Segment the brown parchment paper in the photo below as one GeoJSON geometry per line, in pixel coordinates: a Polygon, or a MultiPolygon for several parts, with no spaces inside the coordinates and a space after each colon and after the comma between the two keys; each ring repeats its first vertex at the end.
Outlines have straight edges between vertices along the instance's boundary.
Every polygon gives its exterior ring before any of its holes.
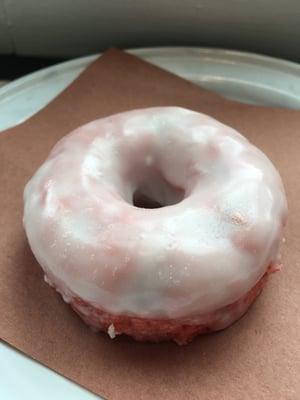
{"type": "Polygon", "coordinates": [[[96,393],[112,400],[153,399],[224,399],[228,400],[247,399],[300,399],[300,269],[300,111],[296,111],[246,105],[226,100],[118,50],[110,50],[92,65],[72,84],[49,105],[26,122],[0,135],[0,335],[3,340],[54,370],[96,393]],[[105,334],[94,334],[43,280],[43,275],[28,246],[22,226],[22,194],[24,185],[44,159],[57,140],[74,128],[90,120],[129,109],[161,105],[179,105],[209,114],[239,130],[270,157],[281,173],[289,201],[289,222],[285,234],[286,240],[282,252],[284,269],[271,278],[265,290],[246,316],[225,331],[200,337],[187,346],[180,347],[172,343],[154,344],[137,343],[123,336],[112,341],[105,334]]]}

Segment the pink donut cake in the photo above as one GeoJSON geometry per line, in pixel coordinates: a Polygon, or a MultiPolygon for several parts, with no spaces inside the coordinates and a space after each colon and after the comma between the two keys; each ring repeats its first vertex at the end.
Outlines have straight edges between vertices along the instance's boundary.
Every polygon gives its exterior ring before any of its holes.
{"type": "Polygon", "coordinates": [[[238,132],[206,115],[178,107],[158,107],[125,112],[91,122],[77,129],[60,140],[26,186],[24,193],[24,226],[31,249],[44,271],[46,281],[55,288],[88,325],[97,330],[106,331],[112,339],[118,334],[126,334],[138,340],[147,341],[173,340],[180,344],[185,344],[198,334],[225,328],[242,316],[261,291],[270,273],[278,269],[277,254],[287,216],[287,204],[284,189],[278,173],[267,157],[238,132]]]}

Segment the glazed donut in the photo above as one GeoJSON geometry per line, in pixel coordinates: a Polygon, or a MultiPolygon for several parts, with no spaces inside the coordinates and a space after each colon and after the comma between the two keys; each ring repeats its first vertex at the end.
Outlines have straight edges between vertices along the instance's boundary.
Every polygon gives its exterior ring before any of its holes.
{"type": "Polygon", "coordinates": [[[278,173],[267,157],[238,132],[206,115],[178,107],[158,107],[125,112],[91,122],[77,129],[60,140],[26,186],[24,193],[24,226],[31,249],[44,271],[46,281],[57,289],[64,299],[92,328],[107,331],[111,337],[124,333],[138,340],[173,340],[181,344],[186,343],[199,333],[225,328],[243,315],[260,292],[269,273],[277,269],[277,253],[287,214],[287,203],[282,183],[278,173]]]}

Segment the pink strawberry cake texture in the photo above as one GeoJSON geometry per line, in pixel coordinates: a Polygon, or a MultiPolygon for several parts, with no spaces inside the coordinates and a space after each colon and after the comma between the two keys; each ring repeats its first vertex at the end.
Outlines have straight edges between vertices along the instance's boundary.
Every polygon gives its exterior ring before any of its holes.
{"type": "Polygon", "coordinates": [[[45,273],[45,280],[55,288],[88,325],[97,330],[106,331],[111,338],[123,333],[142,341],[174,340],[179,344],[189,343],[196,335],[225,328],[241,317],[260,293],[269,275],[279,268],[277,256],[287,215],[287,202],[280,176],[271,162],[261,151],[235,130],[206,115],[178,107],[156,107],[120,113],[91,122],[75,130],[60,140],[26,186],[24,193],[24,226],[31,249],[45,273]]]}

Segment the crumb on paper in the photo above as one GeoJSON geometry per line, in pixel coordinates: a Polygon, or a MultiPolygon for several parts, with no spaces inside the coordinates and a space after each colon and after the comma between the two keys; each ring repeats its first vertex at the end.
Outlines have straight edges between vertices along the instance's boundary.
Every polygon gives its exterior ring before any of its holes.
{"type": "Polygon", "coordinates": [[[115,328],[113,324],[109,325],[107,332],[111,339],[114,339],[116,336],[115,328]]]}

